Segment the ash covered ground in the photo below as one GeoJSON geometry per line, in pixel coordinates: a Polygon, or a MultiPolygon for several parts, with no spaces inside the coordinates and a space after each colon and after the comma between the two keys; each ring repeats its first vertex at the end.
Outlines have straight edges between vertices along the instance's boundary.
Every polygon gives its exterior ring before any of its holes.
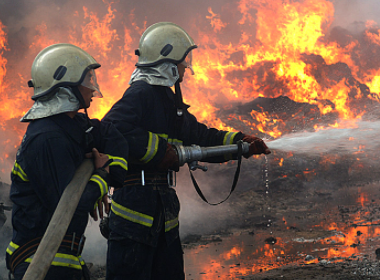
{"type": "MultiPolygon", "coordinates": [[[[375,252],[380,246],[380,210],[379,203],[380,197],[377,166],[365,161],[359,166],[353,155],[343,157],[333,162],[325,161],[324,156],[318,157],[305,155],[285,157],[280,165],[283,154],[275,153],[266,159],[258,159],[243,163],[244,167],[238,189],[223,210],[214,217],[211,209],[207,219],[213,221],[219,218],[221,227],[203,235],[193,235],[183,238],[187,265],[187,279],[380,279],[379,255],[375,252]],[[261,170],[261,175],[251,170],[261,170]],[[269,177],[269,185],[265,184],[269,177]]],[[[223,180],[223,174],[232,174],[233,166],[227,165],[228,172],[222,170],[216,178],[223,180]]]]}

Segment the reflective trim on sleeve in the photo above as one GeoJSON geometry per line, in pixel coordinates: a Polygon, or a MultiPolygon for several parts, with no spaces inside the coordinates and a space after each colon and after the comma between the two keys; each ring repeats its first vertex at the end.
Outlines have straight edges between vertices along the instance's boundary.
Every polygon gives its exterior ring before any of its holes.
{"type": "Polygon", "coordinates": [[[169,221],[165,222],[165,232],[167,232],[176,227],[179,225],[178,217],[174,219],[169,221]]]}
{"type": "MultiPolygon", "coordinates": [[[[82,265],[84,265],[85,264],[81,256],[75,257],[77,256],[67,254],[57,253],[54,258],[51,264],[55,266],[67,267],[76,269],[81,270],[82,270],[82,265]]],[[[31,263],[32,260],[34,256],[33,254],[32,256],[26,259],[25,262],[30,263],[31,263]]]]}
{"type": "Polygon", "coordinates": [[[169,138],[168,141],[169,144],[176,145],[183,145],[183,141],[182,140],[174,139],[169,138]]]}
{"type": "Polygon", "coordinates": [[[153,159],[153,158],[156,154],[158,149],[159,139],[158,135],[151,132],[147,132],[149,133],[149,139],[148,143],[147,150],[146,154],[140,159],[142,162],[147,163],[151,160],[153,159]]]}
{"type": "Polygon", "coordinates": [[[109,159],[113,159],[113,162],[108,166],[119,166],[126,170],[128,170],[128,164],[126,160],[124,158],[120,157],[119,157],[108,155],[109,159]]]}
{"type": "Polygon", "coordinates": [[[168,135],[166,134],[156,134],[159,136],[165,139],[169,144],[178,145],[182,145],[183,143],[183,141],[178,139],[176,139],[168,138],[168,135]]]}
{"type": "Polygon", "coordinates": [[[90,181],[92,181],[98,184],[100,188],[101,194],[100,198],[101,197],[103,197],[108,191],[108,185],[99,175],[95,174],[90,178],[90,181]]]}
{"type": "Polygon", "coordinates": [[[78,258],[79,261],[82,266],[86,264],[85,263],[81,255],[79,255],[78,258]]]}
{"type": "Polygon", "coordinates": [[[114,201],[112,201],[111,207],[111,211],[115,214],[129,221],[143,225],[148,227],[152,227],[153,223],[153,217],[152,217],[148,215],[137,212],[127,208],[119,204],[114,201]]]}
{"type": "MultiPolygon", "coordinates": [[[[234,138],[238,132],[226,132],[226,133],[223,140],[223,145],[229,145],[233,144],[234,138]]],[[[224,156],[223,156],[225,160],[231,160],[232,158],[232,154],[224,154],[224,156]]]]}
{"type": "Polygon", "coordinates": [[[14,166],[12,170],[12,174],[13,174],[21,178],[21,180],[25,181],[26,182],[30,181],[29,180],[28,177],[21,167],[17,162],[16,160],[14,166]]]}
{"type": "Polygon", "coordinates": [[[235,137],[238,132],[227,132],[224,137],[223,141],[223,145],[228,145],[233,144],[234,137],[235,137]]]}
{"type": "Polygon", "coordinates": [[[16,249],[18,249],[20,246],[16,244],[11,241],[6,250],[6,252],[10,255],[12,255],[16,249]]]}
{"type": "Polygon", "coordinates": [[[164,133],[160,133],[162,134],[157,134],[158,136],[165,139],[166,140],[168,140],[168,135],[164,133]]]}

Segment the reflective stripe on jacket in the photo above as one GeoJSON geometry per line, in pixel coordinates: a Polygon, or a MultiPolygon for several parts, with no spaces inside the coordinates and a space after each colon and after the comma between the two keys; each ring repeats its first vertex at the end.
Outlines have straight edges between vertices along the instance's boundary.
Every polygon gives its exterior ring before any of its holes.
{"type": "MultiPolygon", "coordinates": [[[[175,106],[175,95],[169,87],[150,85],[142,81],[133,83],[126,91],[123,96],[111,109],[101,122],[112,122],[127,140],[130,148],[129,173],[140,177],[141,170],[148,172],[156,172],[156,166],[164,157],[168,143],[188,146],[193,144],[204,146],[226,145],[235,143],[243,137],[242,132],[231,132],[214,129],[198,122],[194,116],[187,111],[188,107],[184,108],[183,117],[177,117],[177,110],[175,106]]],[[[156,237],[155,223],[160,223],[162,218],[165,229],[167,243],[178,236],[178,228],[179,202],[175,190],[169,187],[155,190],[154,185],[150,184],[143,185],[134,183],[127,183],[113,194],[110,221],[110,229],[119,235],[152,245],[156,237]],[[158,199],[162,202],[162,210],[164,217],[159,216],[161,212],[156,214],[158,199]]],[[[224,162],[232,158],[232,156],[210,158],[208,162],[224,162]]]]}
{"type": "MultiPolygon", "coordinates": [[[[13,231],[12,241],[16,244],[25,244],[36,237],[43,236],[63,192],[85,157],[85,153],[90,152],[93,146],[100,152],[109,155],[114,160],[110,166],[110,184],[121,187],[127,174],[128,145],[125,139],[113,125],[102,123],[98,120],[91,120],[92,129],[90,133],[85,132],[88,122],[87,118],[82,114],[77,114],[73,119],[64,113],[30,122],[19,149],[17,153],[15,163],[11,173],[12,183],[10,193],[10,198],[13,203],[12,219],[13,231]]],[[[76,232],[80,237],[84,233],[89,217],[88,213],[92,211],[101,197],[108,192],[108,184],[99,175],[93,175],[87,184],[74,215],[66,233],[76,232]]]]}
{"type": "MultiPolygon", "coordinates": [[[[69,254],[60,253],[56,253],[56,254],[51,264],[51,265],[58,266],[67,267],[81,270],[83,265],[85,264],[85,263],[82,257],[69,254]]],[[[20,246],[12,242],[11,241],[6,250],[6,253],[10,256],[14,255],[13,254],[20,246]]],[[[31,263],[32,260],[35,254],[34,254],[24,260],[24,262],[31,263]]]]}

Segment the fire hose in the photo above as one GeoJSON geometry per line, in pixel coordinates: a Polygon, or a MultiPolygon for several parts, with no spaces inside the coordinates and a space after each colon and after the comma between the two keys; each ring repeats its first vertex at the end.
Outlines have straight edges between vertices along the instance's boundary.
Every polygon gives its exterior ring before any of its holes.
{"type": "MultiPolygon", "coordinates": [[[[70,223],[81,196],[90,178],[94,168],[93,164],[91,160],[85,160],[76,171],[73,178],[63,193],[46,231],[39,245],[34,257],[25,274],[22,280],[35,280],[44,279],[70,223]]],[[[188,162],[190,172],[198,169],[207,171],[207,167],[199,165],[198,162],[213,157],[232,154],[238,154],[238,166],[235,173],[233,185],[227,198],[218,203],[209,203],[202,193],[191,172],[192,181],[198,193],[203,200],[211,205],[217,205],[228,199],[236,186],[240,171],[241,155],[248,152],[249,148],[249,143],[239,141],[237,144],[208,147],[201,147],[196,145],[188,146],[175,146],[177,150],[179,158],[179,165],[182,166],[188,162]]]]}
{"type": "Polygon", "coordinates": [[[28,268],[22,280],[37,280],[44,279],[50,266],[67,230],[78,204],[81,196],[89,180],[94,169],[94,165],[92,160],[86,159],[77,169],[71,182],[68,184],[63,193],[46,231],[28,268]]]}
{"type": "Polygon", "coordinates": [[[197,145],[188,146],[176,145],[174,146],[177,151],[179,159],[179,166],[183,166],[186,162],[188,164],[189,168],[190,175],[194,186],[197,192],[201,199],[210,205],[218,205],[222,203],[228,199],[234,190],[237,184],[240,172],[241,160],[241,156],[249,151],[250,143],[239,141],[236,144],[206,147],[201,147],[197,145]],[[236,153],[238,162],[237,168],[235,172],[233,183],[229,195],[225,199],[217,203],[210,203],[205,197],[199,187],[191,171],[195,171],[196,169],[200,169],[204,171],[208,170],[207,166],[199,165],[198,161],[209,159],[213,157],[231,155],[236,153]]]}

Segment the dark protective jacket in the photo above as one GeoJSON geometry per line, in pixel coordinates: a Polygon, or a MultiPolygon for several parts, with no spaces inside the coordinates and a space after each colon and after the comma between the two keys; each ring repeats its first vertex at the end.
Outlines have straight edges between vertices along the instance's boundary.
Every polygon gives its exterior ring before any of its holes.
{"type": "MultiPolygon", "coordinates": [[[[13,230],[13,238],[6,251],[9,256],[20,246],[38,237],[42,237],[46,229],[64,190],[73,177],[76,170],[85,158],[85,153],[90,152],[93,147],[97,148],[99,152],[106,154],[114,160],[110,166],[110,184],[120,186],[125,179],[127,168],[128,147],[126,141],[113,125],[102,123],[98,120],[91,120],[92,130],[88,133],[84,132],[89,126],[85,115],[77,114],[73,119],[65,114],[58,115],[33,121],[29,124],[17,154],[15,163],[11,176],[12,181],[10,197],[13,202],[12,220],[13,230]]],[[[108,192],[108,185],[101,176],[93,174],[84,191],[66,234],[74,234],[78,237],[83,236],[88,220],[88,215],[95,207],[98,200],[108,192]]],[[[64,262],[60,266],[67,266],[64,262]]]]}
{"type": "MultiPolygon", "coordinates": [[[[242,132],[232,132],[222,131],[212,128],[208,128],[203,124],[199,123],[194,116],[187,111],[187,105],[181,118],[177,117],[177,109],[175,103],[175,95],[169,87],[150,85],[143,81],[139,81],[132,84],[126,91],[123,96],[111,109],[101,122],[112,122],[127,140],[130,148],[129,167],[129,174],[139,176],[142,170],[147,174],[156,172],[156,166],[163,159],[168,143],[173,144],[209,146],[232,144],[243,138],[242,132]]],[[[155,209],[160,198],[164,209],[166,239],[169,243],[178,236],[178,223],[179,203],[174,188],[155,190],[151,187],[127,182],[122,189],[115,191],[111,207],[110,226],[111,232],[151,245],[155,245],[157,234],[153,225],[160,217],[155,209]]],[[[232,159],[223,157],[210,159],[209,162],[222,162],[232,159]]]]}

